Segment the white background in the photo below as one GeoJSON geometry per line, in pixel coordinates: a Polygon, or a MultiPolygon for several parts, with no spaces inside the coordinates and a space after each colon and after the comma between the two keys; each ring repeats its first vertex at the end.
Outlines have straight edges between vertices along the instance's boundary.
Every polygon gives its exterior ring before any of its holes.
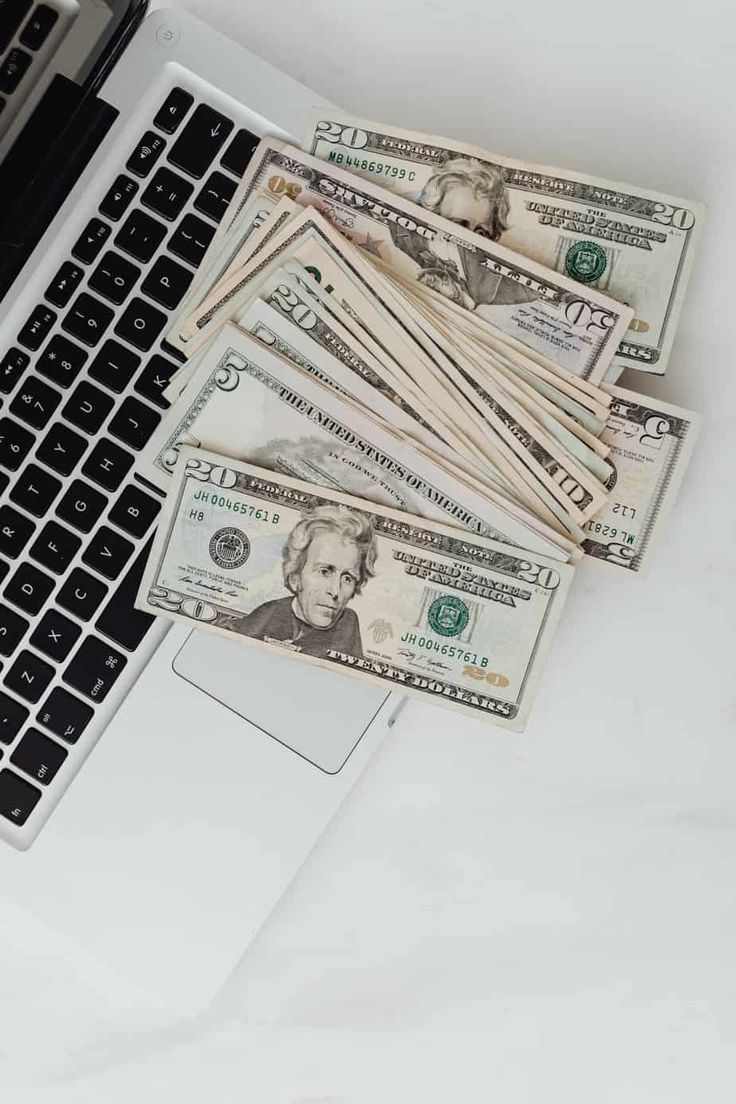
{"type": "Polygon", "coordinates": [[[185,6],[298,79],[358,114],[478,143],[492,151],[632,182],[706,202],[708,219],[668,374],[663,380],[630,373],[623,383],[703,412],[707,420],[691,468],[648,577],[637,578],[588,562],[580,570],[527,733],[520,738],[421,704],[412,703],[211,1010],[185,1026],[156,1021],[65,961],[37,960],[32,939],[0,965],[2,1102],[187,1104],[475,1101],[509,1104],[707,1104],[734,1099],[736,856],[734,645],[736,566],[734,555],[736,251],[733,32],[727,3],[619,2],[615,5],[465,0],[300,1],[190,0],[185,6]]]}

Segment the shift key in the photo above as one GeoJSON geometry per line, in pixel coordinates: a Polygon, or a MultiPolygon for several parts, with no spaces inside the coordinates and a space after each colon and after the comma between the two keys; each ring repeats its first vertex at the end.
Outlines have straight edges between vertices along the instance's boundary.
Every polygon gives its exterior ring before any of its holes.
{"type": "Polygon", "coordinates": [[[126,657],[106,643],[94,636],[90,636],[85,639],[62,676],[63,681],[94,702],[100,702],[104,700],[123,669],[127,661],[126,657]]]}

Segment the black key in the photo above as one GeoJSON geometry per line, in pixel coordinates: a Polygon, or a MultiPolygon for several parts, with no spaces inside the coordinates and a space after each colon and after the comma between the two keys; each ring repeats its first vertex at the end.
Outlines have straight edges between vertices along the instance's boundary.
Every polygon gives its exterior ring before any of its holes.
{"type": "Polygon", "coordinates": [[[109,251],[103,255],[97,267],[89,279],[89,287],[107,299],[116,304],[122,304],[136,282],[140,274],[140,269],[116,253],[109,251]]]}
{"type": "Polygon", "coordinates": [[[162,305],[168,310],[172,310],[176,308],[184,296],[193,278],[193,273],[166,256],[160,256],[141,285],[141,291],[156,302],[162,305]]]}
{"type": "Polygon", "coordinates": [[[166,227],[158,221],[139,209],[134,209],[124,222],[115,238],[116,245],[121,249],[143,263],[148,263],[166,235],[166,227]]]}
{"type": "Polygon", "coordinates": [[[49,431],[39,446],[36,453],[38,459],[61,475],[68,476],[72,471],[87,448],[87,442],[81,437],[61,422],[56,422],[51,427],[49,431]]]}
{"type": "Polygon", "coordinates": [[[57,602],[63,608],[71,612],[82,621],[88,621],[95,612],[107,593],[107,587],[81,568],[75,568],[70,574],[57,596],[57,602]]]}
{"type": "Polygon", "coordinates": [[[14,48],[8,54],[0,67],[0,92],[9,94],[15,91],[29,67],[32,59],[30,54],[18,48],[14,48]]]}
{"type": "Polygon", "coordinates": [[[56,409],[61,399],[61,395],[55,390],[49,387],[34,376],[30,376],[22,382],[10,406],[11,412],[35,428],[40,429],[44,427],[56,409]]]}
{"type": "Polygon", "coordinates": [[[123,490],[111,510],[109,516],[111,522],[138,540],[143,537],[156,517],[161,507],[161,502],[140,490],[137,486],[130,485],[123,490]]]}
{"type": "Polygon", "coordinates": [[[92,708],[69,693],[61,687],[55,687],[37,714],[36,719],[53,733],[71,744],[75,743],[95,713],[92,708]]]}
{"type": "Polygon", "coordinates": [[[30,362],[30,357],[21,350],[12,346],[0,363],[0,391],[8,395],[13,389],[30,362]]]}
{"type": "Polygon", "coordinates": [[[149,350],[168,320],[167,316],[140,298],[135,297],[130,303],[116,325],[115,332],[135,347],[145,352],[149,350]]]}
{"type": "Polygon", "coordinates": [[[67,756],[67,751],[58,744],[34,728],[30,728],[23,736],[11,755],[10,760],[12,764],[41,784],[46,785],[54,778],[67,756]]]}
{"type": "Polygon", "coordinates": [[[29,626],[29,622],[0,602],[0,654],[7,657],[14,652],[29,626]]]}
{"type": "Polygon", "coordinates": [[[187,357],[178,349],[173,346],[163,338],[160,343],[160,347],[163,353],[181,365],[182,364],[186,363],[187,357]]]}
{"type": "Polygon", "coordinates": [[[142,204],[159,214],[168,221],[174,221],[179,215],[194,191],[194,185],[166,167],[162,167],[157,171],[141,197],[142,204]]]}
{"type": "Polygon", "coordinates": [[[141,177],[146,177],[160,156],[166,144],[165,139],[152,131],[147,130],[142,137],[126,163],[126,168],[135,175],[141,177]]]}
{"type": "Polygon", "coordinates": [[[108,415],[115,403],[113,398],[86,380],[82,380],[75,388],[62,410],[63,416],[74,425],[90,435],[96,433],[108,415]]]}
{"type": "Polygon", "coordinates": [[[19,653],[4,679],[5,684],[13,691],[30,702],[35,703],[40,699],[54,674],[54,668],[29,651],[24,649],[19,653]]]}
{"type": "Polygon", "coordinates": [[[20,43],[35,52],[42,46],[58,19],[58,12],[43,4],[38,4],[20,34],[20,43]]]}
{"type": "Polygon", "coordinates": [[[71,262],[66,261],[62,265],[45,293],[45,297],[54,305],[60,307],[65,307],[68,303],[84,276],[84,270],[71,262]]]}
{"type": "Polygon", "coordinates": [[[194,202],[195,208],[217,222],[221,219],[235,191],[237,185],[232,179],[215,170],[208,178],[194,202]]]}
{"type": "Polygon", "coordinates": [[[59,517],[84,533],[89,533],[94,526],[106,505],[107,501],[104,496],[81,480],[74,480],[58,505],[56,512],[59,517]]]}
{"type": "Polygon", "coordinates": [[[130,178],[121,173],[117,178],[100,204],[99,209],[102,214],[114,221],[118,221],[122,217],[139,188],[138,184],[130,178]]]}
{"type": "Polygon", "coordinates": [[[0,813],[15,824],[24,825],[41,797],[41,791],[36,788],[9,769],[5,769],[0,772],[0,813]]]}
{"type": "Polygon", "coordinates": [[[10,566],[4,559],[0,558],[0,581],[2,581],[8,573],[10,569],[10,566]]]}
{"type": "Polygon", "coordinates": [[[260,141],[259,137],[244,129],[240,129],[232,140],[221,159],[221,164],[237,176],[242,176],[251,159],[253,152],[260,141]]]}
{"type": "Polygon", "coordinates": [[[133,456],[108,439],[104,439],[97,443],[82,467],[82,473],[107,490],[112,491],[117,489],[133,463],[133,456]]]}
{"type": "Polygon", "coordinates": [[[30,637],[29,643],[56,662],[65,660],[81,633],[81,628],[54,609],[50,609],[45,613],[40,623],[30,637]]]}
{"type": "Polygon", "coordinates": [[[53,579],[31,564],[27,563],[21,563],[12,577],[6,585],[4,592],[6,599],[27,613],[34,615],[38,613],[48,598],[53,589],[55,584],[53,579]]]}
{"type": "Polygon", "coordinates": [[[30,8],[32,0],[0,0],[0,54],[7,49],[23,19],[30,8]]]}
{"type": "Polygon", "coordinates": [[[193,215],[188,214],[184,218],[169,242],[168,247],[170,251],[196,268],[200,263],[206,251],[215,232],[215,228],[193,215]]]}
{"type": "Polygon", "coordinates": [[[97,637],[88,636],[82,643],[62,677],[65,682],[95,702],[103,701],[114,684],[127,662],[126,657],[97,637]]]}
{"type": "Polygon", "coordinates": [[[72,249],[72,254],[79,260],[86,264],[93,263],[111,232],[110,226],[98,218],[92,218],[72,249]]]}
{"type": "Polygon", "coordinates": [[[18,342],[33,351],[38,350],[43,343],[54,324],[57,316],[55,312],[49,308],[39,304],[33,311],[24,325],[18,337],[18,342]]]}
{"type": "Polygon", "coordinates": [[[59,385],[66,388],[71,385],[83,366],[89,355],[86,351],[62,335],[55,335],[49,342],[43,353],[36,362],[37,371],[59,385]]]}
{"type": "Polygon", "coordinates": [[[206,105],[198,105],[169,153],[169,160],[175,165],[194,177],[201,178],[233,128],[233,122],[206,105]]]}
{"type": "Polygon", "coordinates": [[[141,362],[141,358],[114,340],[107,340],[99,350],[89,368],[90,377],[103,384],[111,390],[117,393],[124,391],[141,362]]]}
{"type": "Polygon", "coordinates": [[[10,482],[10,477],[4,472],[0,471],[0,496],[1,498],[10,482]]]}
{"type": "Polygon", "coordinates": [[[31,557],[44,566],[57,574],[65,572],[69,564],[76,554],[82,542],[77,536],[53,520],[49,520],[45,525],[29,550],[31,557]]]}
{"type": "Polygon", "coordinates": [[[61,488],[62,484],[59,480],[34,463],[29,463],[16,481],[9,496],[12,501],[37,518],[44,516],[61,488]]]}
{"type": "Polygon", "coordinates": [[[108,427],[110,433],[134,449],[139,450],[144,446],[160,421],[162,417],[156,412],[133,397],[129,397],[124,400],[108,427]]]}
{"type": "Polygon", "coordinates": [[[62,322],[62,328],[89,346],[94,347],[99,341],[114,316],[114,311],[94,297],[83,291],[78,297],[62,322]]]}
{"type": "Polygon", "coordinates": [[[98,631],[129,651],[136,649],[155,619],[152,615],[136,609],[134,605],[152,542],[150,538],[129,569],[112,597],[103,610],[95,625],[98,631]]]}
{"type": "Polygon", "coordinates": [[[108,527],[103,525],[95,534],[82,557],[83,562],[90,566],[107,579],[113,580],[118,577],[134,549],[133,544],[108,527]]]}
{"type": "Polygon", "coordinates": [[[150,360],[136,381],[134,387],[136,391],[163,409],[168,408],[169,403],[163,396],[163,391],[167,387],[172,375],[179,370],[180,366],[167,360],[156,353],[150,360]]]}
{"type": "Polygon", "coordinates": [[[154,125],[168,134],[174,133],[194,101],[193,95],[178,87],[174,87],[171,91],[154,118],[154,125]]]}
{"type": "Polygon", "coordinates": [[[32,446],[35,442],[35,437],[25,429],[8,417],[1,417],[0,422],[0,464],[12,471],[16,471],[32,446]]]}
{"type": "Polygon", "coordinates": [[[17,557],[23,549],[33,533],[35,529],[34,523],[19,513],[9,505],[3,504],[0,508],[0,551],[4,555],[13,559],[17,557]]]}
{"type": "Polygon", "coordinates": [[[11,743],[29,716],[28,709],[6,694],[0,691],[0,742],[7,744],[11,743]]]}

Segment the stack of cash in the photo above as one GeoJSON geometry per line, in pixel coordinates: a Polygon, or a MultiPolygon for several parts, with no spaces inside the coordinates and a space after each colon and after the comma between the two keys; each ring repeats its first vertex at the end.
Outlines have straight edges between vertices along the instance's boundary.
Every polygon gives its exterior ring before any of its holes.
{"type": "Polygon", "coordinates": [[[584,555],[633,573],[642,570],[683,473],[697,430],[697,416],[611,384],[627,357],[662,372],[692,255],[695,205],[502,159],[437,139],[341,118],[320,118],[305,143],[310,153],[272,138],[260,142],[167,338],[187,359],[167,388],[171,408],[139,460],[138,473],[170,494],[138,599],[142,608],[469,711],[515,729],[521,728],[576,563],[584,555]],[[650,324],[661,307],[669,327],[650,324]]]}

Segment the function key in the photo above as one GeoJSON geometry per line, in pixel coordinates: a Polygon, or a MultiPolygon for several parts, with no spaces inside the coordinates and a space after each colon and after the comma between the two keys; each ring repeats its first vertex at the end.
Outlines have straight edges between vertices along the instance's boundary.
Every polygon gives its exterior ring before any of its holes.
{"type": "Polygon", "coordinates": [[[18,342],[33,351],[38,350],[53,326],[57,316],[55,312],[49,308],[39,305],[34,310],[26,322],[18,336],[18,342]]]}
{"type": "Polygon", "coordinates": [[[126,168],[135,175],[141,177],[146,177],[160,156],[166,144],[165,139],[148,129],[141,139],[126,163],[126,168]]]}
{"type": "Polygon", "coordinates": [[[35,524],[6,503],[0,506],[0,552],[8,558],[15,559],[20,554],[35,530],[35,524]]]}
{"type": "Polygon", "coordinates": [[[166,235],[166,227],[140,210],[135,208],[127,218],[116,235],[115,241],[119,248],[141,262],[146,263],[150,260],[166,235]]]}
{"type": "Polygon", "coordinates": [[[76,387],[62,411],[64,418],[87,434],[95,434],[99,429],[114,405],[112,397],[84,379],[76,387]]]}
{"type": "Polygon", "coordinates": [[[168,320],[167,316],[142,299],[136,297],[130,303],[114,328],[116,333],[136,348],[145,352],[149,350],[161,332],[168,320]]]}
{"type": "Polygon", "coordinates": [[[201,178],[233,129],[232,121],[206,105],[198,105],[169,153],[169,160],[176,166],[196,178],[201,178]]]}
{"type": "Polygon", "coordinates": [[[8,769],[3,769],[0,773],[0,814],[18,825],[24,825],[41,797],[41,791],[34,786],[27,782],[14,772],[8,769]]]}
{"type": "Polygon", "coordinates": [[[103,344],[90,366],[89,371],[90,377],[116,393],[124,391],[141,362],[141,358],[131,351],[117,342],[110,339],[103,344]]]}
{"type": "Polygon", "coordinates": [[[100,212],[113,221],[117,221],[122,217],[139,188],[138,184],[130,178],[121,173],[117,178],[99,205],[100,212]]]}
{"type": "Polygon", "coordinates": [[[251,159],[254,151],[261,139],[246,129],[240,129],[236,134],[221,159],[222,165],[237,176],[242,176],[251,159]]]}
{"type": "Polygon", "coordinates": [[[67,756],[67,751],[58,744],[34,728],[30,728],[23,736],[10,757],[10,762],[36,781],[46,785],[54,778],[67,756]]]}
{"type": "Polygon", "coordinates": [[[13,576],[5,587],[4,593],[6,598],[16,606],[29,614],[34,615],[38,613],[48,598],[55,585],[54,580],[31,564],[21,563],[13,576]]]}
{"type": "Polygon", "coordinates": [[[103,256],[89,279],[89,287],[107,299],[116,304],[121,304],[125,299],[140,275],[140,269],[113,251],[108,251],[103,256]]]}
{"type": "Polygon", "coordinates": [[[46,523],[29,550],[30,556],[45,567],[58,574],[62,574],[67,568],[81,546],[81,540],[74,534],[51,519],[46,523]]]}
{"type": "Polygon", "coordinates": [[[180,366],[167,360],[158,354],[154,354],[135,382],[134,387],[136,391],[163,409],[167,409],[169,405],[168,401],[163,397],[163,392],[168,385],[173,374],[179,370],[180,366]]]}
{"type": "Polygon", "coordinates": [[[88,621],[95,612],[107,593],[107,586],[80,568],[75,568],[71,573],[56,597],[56,601],[60,606],[73,614],[81,621],[88,621]]]}
{"type": "Polygon", "coordinates": [[[10,411],[36,429],[40,429],[44,427],[56,409],[61,399],[59,393],[45,384],[33,375],[23,381],[10,406],[10,411]]]}
{"type": "Polygon", "coordinates": [[[173,134],[178,127],[194,101],[194,97],[190,93],[176,86],[171,91],[154,118],[154,125],[161,130],[168,134],[173,134]]]}
{"type": "Polygon", "coordinates": [[[193,273],[166,256],[161,256],[157,260],[142,284],[141,291],[168,310],[172,310],[176,308],[185,294],[193,278],[193,273]]]}
{"type": "Polygon", "coordinates": [[[35,464],[29,463],[16,481],[9,496],[13,502],[20,506],[35,517],[41,517],[45,514],[61,488],[61,482],[52,475],[35,464]]]}
{"type": "Polygon", "coordinates": [[[19,25],[31,7],[32,0],[1,0],[0,11],[0,53],[4,52],[12,40],[19,25]]]}
{"type": "MultiPolygon", "coordinates": [[[[0,603],[0,654],[7,657],[13,654],[29,626],[29,622],[5,605],[0,603]]],[[[0,730],[0,740],[3,734],[0,730]]]]}
{"type": "Polygon", "coordinates": [[[158,169],[141,197],[141,203],[169,221],[174,221],[179,215],[194,191],[194,186],[187,180],[165,167],[158,169]]]}
{"type": "Polygon", "coordinates": [[[99,219],[92,218],[72,249],[72,254],[83,263],[88,264],[95,260],[111,232],[111,227],[99,219]]]}
{"type": "Polygon", "coordinates": [[[111,529],[103,525],[95,534],[88,547],[83,554],[82,561],[106,578],[112,580],[118,577],[134,549],[133,544],[111,529]]]}
{"type": "Polygon", "coordinates": [[[109,520],[125,532],[137,539],[142,538],[148,530],[155,519],[161,507],[161,502],[145,493],[135,485],[129,485],[123,491],[113,506],[109,514],[109,520]]]}
{"type": "Polygon", "coordinates": [[[59,662],[65,659],[81,634],[81,628],[54,609],[50,609],[45,612],[41,621],[31,636],[29,643],[53,660],[59,662]]]}
{"type": "Polygon", "coordinates": [[[182,220],[168,245],[169,250],[196,268],[200,263],[215,233],[215,228],[193,215],[188,214],[182,220]]]}
{"type": "Polygon", "coordinates": [[[35,442],[34,436],[10,418],[3,416],[0,420],[0,465],[11,471],[16,471],[35,442]]]}
{"type": "Polygon", "coordinates": [[[40,358],[36,362],[37,371],[48,378],[53,382],[65,388],[71,385],[83,366],[89,354],[77,345],[61,335],[55,335],[49,342],[40,358]]]}
{"type": "Polygon", "coordinates": [[[82,473],[108,491],[116,490],[127,473],[133,462],[133,456],[108,439],[104,438],[97,443],[82,467],[82,473]]]}
{"type": "Polygon", "coordinates": [[[89,346],[94,347],[99,341],[114,316],[114,311],[86,292],[82,292],[77,298],[72,307],[64,318],[62,324],[62,328],[89,346]]]}
{"type": "Polygon", "coordinates": [[[101,514],[107,503],[104,496],[81,480],[74,480],[56,508],[56,512],[59,517],[83,533],[89,533],[101,514]]]}
{"type": "Polygon", "coordinates": [[[95,702],[103,701],[119,676],[127,661],[125,656],[98,638],[90,635],[82,643],[62,677],[63,681],[95,702]]]}
{"type": "Polygon", "coordinates": [[[195,208],[217,222],[221,219],[236,189],[236,183],[229,177],[215,170],[208,178],[194,202],[195,208]]]}
{"type": "Polygon", "coordinates": [[[134,449],[139,450],[143,448],[161,420],[161,416],[149,407],[133,397],[128,397],[123,402],[108,427],[110,433],[134,449]]]}
{"type": "Polygon", "coordinates": [[[44,296],[54,305],[60,307],[66,306],[80,283],[84,276],[84,270],[71,262],[64,262],[46,291],[44,296]]]}
{"type": "Polygon", "coordinates": [[[14,48],[8,54],[0,67],[0,92],[7,94],[13,93],[20,83],[28,69],[32,59],[30,54],[18,48],[14,48]]]}
{"type": "Polygon", "coordinates": [[[5,355],[0,362],[0,391],[8,395],[13,389],[30,362],[30,357],[22,350],[12,347],[5,355]]]}
{"type": "Polygon", "coordinates": [[[27,708],[5,693],[0,691],[0,743],[7,744],[11,743],[29,716],[29,712],[27,708]]]}
{"type": "Polygon", "coordinates": [[[71,744],[76,742],[94,715],[94,711],[91,707],[60,687],[55,687],[37,714],[36,719],[53,733],[71,744]]]}
{"type": "Polygon", "coordinates": [[[58,19],[58,11],[44,4],[39,4],[35,8],[31,16],[20,34],[20,40],[21,44],[32,50],[36,51],[42,46],[58,19]]]}
{"type": "Polygon", "coordinates": [[[64,476],[68,476],[72,471],[87,448],[87,443],[84,439],[60,422],[55,422],[37,449],[36,455],[42,462],[53,470],[64,476]]]}

